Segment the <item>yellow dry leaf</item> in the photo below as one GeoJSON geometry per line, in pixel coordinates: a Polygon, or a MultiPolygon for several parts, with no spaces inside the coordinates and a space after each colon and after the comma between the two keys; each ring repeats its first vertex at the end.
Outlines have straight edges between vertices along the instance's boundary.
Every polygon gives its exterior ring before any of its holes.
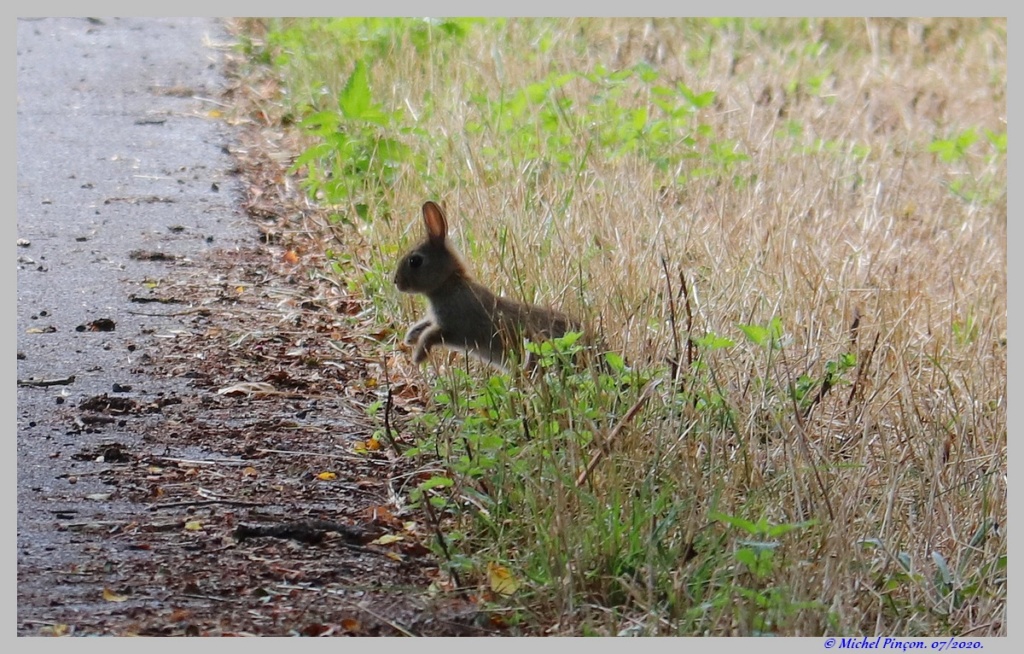
{"type": "Polygon", "coordinates": [[[223,116],[223,112],[217,109],[212,109],[207,112],[208,117],[215,119],[221,118],[223,116]]]}
{"type": "Polygon", "coordinates": [[[337,474],[333,472],[326,471],[318,474],[317,478],[324,481],[332,481],[337,479],[337,474]]]}
{"type": "Polygon", "coordinates": [[[190,531],[198,531],[203,529],[201,521],[195,520],[185,522],[184,529],[190,531]]]}
{"type": "Polygon", "coordinates": [[[354,451],[359,454],[367,454],[368,452],[380,450],[381,446],[380,442],[376,437],[372,437],[363,441],[357,441],[353,447],[354,451]]]}
{"type": "Polygon", "coordinates": [[[59,637],[68,635],[69,631],[69,625],[62,623],[54,623],[56,624],[46,625],[40,628],[40,635],[59,637]]]}
{"type": "Polygon", "coordinates": [[[242,471],[243,476],[250,477],[254,477],[258,475],[258,471],[252,466],[246,466],[242,471]]]}
{"type": "Polygon", "coordinates": [[[374,540],[369,544],[385,545],[399,541],[403,540],[405,538],[403,536],[395,534],[385,534],[374,540]]]}
{"type": "Polygon", "coordinates": [[[122,595],[116,593],[110,589],[105,587],[103,591],[103,599],[110,602],[125,602],[129,597],[122,595]]]}
{"type": "Polygon", "coordinates": [[[518,589],[520,584],[513,576],[509,570],[503,566],[490,562],[487,567],[489,584],[492,591],[501,595],[509,596],[515,593],[518,589]]]}

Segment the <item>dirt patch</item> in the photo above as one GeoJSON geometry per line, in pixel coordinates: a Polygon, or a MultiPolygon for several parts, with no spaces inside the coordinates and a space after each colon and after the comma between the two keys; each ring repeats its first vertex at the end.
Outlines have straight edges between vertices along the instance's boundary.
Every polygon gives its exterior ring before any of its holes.
{"type": "Polygon", "coordinates": [[[70,456],[89,465],[88,470],[60,475],[69,485],[91,475],[106,487],[86,497],[99,504],[114,501],[121,510],[83,515],[77,510],[54,516],[54,528],[104,555],[54,572],[55,584],[73,584],[78,592],[18,623],[21,633],[91,633],[152,635],[305,634],[423,635],[484,634],[494,629],[471,601],[444,592],[445,582],[427,545],[431,536],[421,517],[403,506],[404,485],[417,477],[409,462],[387,447],[369,443],[376,427],[360,408],[379,397],[366,366],[374,363],[331,338],[352,330],[336,309],[352,301],[308,300],[316,295],[296,289],[291,272],[265,248],[216,252],[170,281],[175,295],[208,312],[178,311],[182,329],[161,336],[144,365],[146,375],[188,381],[170,396],[150,397],[145,393],[95,395],[61,412],[70,427],[99,437],[70,456]],[[121,431],[138,435],[133,441],[121,437],[121,431]]]}

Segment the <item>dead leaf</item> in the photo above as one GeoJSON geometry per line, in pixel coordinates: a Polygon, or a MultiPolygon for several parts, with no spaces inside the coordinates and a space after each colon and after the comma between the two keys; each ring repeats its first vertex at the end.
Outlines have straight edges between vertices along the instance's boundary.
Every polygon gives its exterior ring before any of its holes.
{"type": "Polygon", "coordinates": [[[128,600],[127,596],[118,594],[106,587],[105,587],[103,591],[103,599],[110,602],[124,602],[128,600]]]}
{"type": "Polygon", "coordinates": [[[56,623],[51,625],[46,625],[40,628],[40,635],[57,637],[69,635],[69,625],[62,623],[56,623]]]}
{"type": "Polygon", "coordinates": [[[332,481],[337,479],[337,474],[333,472],[326,471],[318,474],[317,478],[324,481],[332,481]]]}
{"type": "Polygon", "coordinates": [[[492,591],[504,596],[509,596],[515,593],[518,589],[520,584],[506,567],[490,562],[487,566],[489,585],[492,591]]]}
{"type": "Polygon", "coordinates": [[[303,627],[300,631],[303,636],[310,637],[318,637],[331,635],[333,631],[333,627],[320,623],[314,623],[303,627]]]}
{"type": "Polygon", "coordinates": [[[372,437],[363,441],[359,441],[354,444],[354,452],[361,454],[365,454],[369,452],[377,451],[381,449],[380,441],[376,437],[372,437]]]}
{"type": "Polygon", "coordinates": [[[190,618],[193,612],[187,609],[179,608],[174,608],[168,619],[172,622],[180,622],[190,618]]]}
{"type": "Polygon", "coordinates": [[[203,530],[203,526],[201,521],[196,520],[185,522],[184,529],[190,531],[198,531],[203,530]]]}
{"type": "Polygon", "coordinates": [[[340,620],[340,625],[342,629],[348,632],[359,632],[361,629],[361,625],[359,621],[353,618],[344,618],[340,620]]]}
{"type": "Polygon", "coordinates": [[[395,528],[401,528],[402,522],[397,518],[393,514],[387,507],[381,505],[370,506],[365,512],[370,520],[377,524],[384,525],[388,525],[395,528]]]}
{"type": "Polygon", "coordinates": [[[233,396],[233,395],[260,396],[277,395],[278,391],[270,384],[261,382],[243,382],[220,389],[216,392],[220,395],[233,396]]]}
{"type": "Polygon", "coordinates": [[[400,535],[392,534],[385,534],[374,540],[370,542],[370,544],[385,545],[400,541],[404,539],[404,537],[400,535]]]}

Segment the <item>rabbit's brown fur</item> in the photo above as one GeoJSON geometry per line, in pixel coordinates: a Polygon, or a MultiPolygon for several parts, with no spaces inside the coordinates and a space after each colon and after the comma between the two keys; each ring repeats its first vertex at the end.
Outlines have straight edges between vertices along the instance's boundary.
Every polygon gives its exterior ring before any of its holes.
{"type": "Polygon", "coordinates": [[[405,336],[405,343],[414,346],[413,361],[418,364],[426,359],[428,351],[436,345],[463,351],[497,368],[508,371],[512,361],[524,361],[523,338],[538,341],[562,336],[569,331],[579,331],[579,325],[563,313],[549,308],[522,303],[496,295],[474,280],[447,239],[447,222],[444,212],[436,203],[427,201],[422,209],[427,238],[400,259],[393,281],[401,292],[425,294],[429,304],[429,315],[410,327],[405,336]]]}

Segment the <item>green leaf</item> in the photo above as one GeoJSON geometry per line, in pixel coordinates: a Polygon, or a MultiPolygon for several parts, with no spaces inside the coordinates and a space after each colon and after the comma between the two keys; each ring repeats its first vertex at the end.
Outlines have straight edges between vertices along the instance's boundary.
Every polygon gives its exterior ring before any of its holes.
{"type": "Polygon", "coordinates": [[[740,528],[749,533],[754,534],[758,533],[758,529],[756,524],[748,520],[732,516],[718,512],[713,512],[709,515],[709,519],[725,523],[731,526],[740,528]]]}
{"type": "Polygon", "coordinates": [[[691,337],[691,341],[700,348],[705,349],[709,351],[733,347],[735,342],[727,338],[719,336],[713,333],[700,337],[691,337]]]}
{"type": "Polygon", "coordinates": [[[353,119],[361,118],[371,106],[371,91],[369,86],[368,73],[365,65],[361,60],[356,62],[354,70],[348,79],[338,98],[339,107],[342,113],[346,118],[353,119]]]}
{"type": "Polygon", "coordinates": [[[388,138],[382,138],[376,141],[376,148],[378,157],[385,162],[391,164],[404,162],[410,157],[411,151],[409,147],[397,140],[388,138]]]}
{"type": "Polygon", "coordinates": [[[699,94],[694,92],[683,83],[679,83],[677,87],[680,94],[695,108],[704,108],[713,104],[716,95],[714,91],[709,91],[699,94]]]}
{"type": "Polygon", "coordinates": [[[420,490],[428,490],[439,487],[449,487],[453,485],[453,480],[447,477],[441,476],[434,476],[418,485],[420,490]]]}
{"type": "Polygon", "coordinates": [[[621,372],[625,370],[625,363],[623,358],[618,353],[608,351],[604,354],[605,360],[614,372],[621,372]]]}
{"type": "Polygon", "coordinates": [[[633,111],[632,116],[631,126],[633,130],[638,133],[642,132],[648,121],[648,112],[646,107],[641,108],[633,111]]]}
{"type": "Polygon", "coordinates": [[[573,347],[581,337],[583,333],[570,331],[562,336],[555,339],[555,344],[558,350],[567,350],[573,347]]]}
{"type": "Polygon", "coordinates": [[[769,331],[767,328],[756,325],[752,325],[738,324],[737,326],[745,335],[753,343],[760,346],[764,345],[769,336],[769,331]]]}
{"type": "Polygon", "coordinates": [[[372,104],[372,94],[369,82],[368,69],[361,59],[356,64],[354,69],[338,97],[339,108],[343,116],[349,120],[360,120],[384,126],[388,123],[387,116],[372,104]]]}
{"type": "Polygon", "coordinates": [[[302,120],[299,124],[300,128],[314,134],[325,135],[336,131],[339,123],[339,118],[336,113],[329,111],[320,111],[309,115],[302,120]]]}
{"type": "Polygon", "coordinates": [[[785,523],[769,527],[766,532],[766,535],[773,538],[779,537],[793,530],[806,528],[814,525],[818,522],[815,520],[810,520],[797,523],[785,523]]]}
{"type": "Polygon", "coordinates": [[[953,578],[946,561],[942,554],[937,551],[932,551],[931,555],[941,577],[942,582],[947,588],[951,586],[953,578]]]}
{"type": "Polygon", "coordinates": [[[997,133],[987,129],[984,130],[986,137],[999,154],[1006,154],[1008,146],[1008,136],[1006,131],[997,133]]]}
{"type": "Polygon", "coordinates": [[[757,345],[777,347],[781,342],[783,335],[783,329],[780,317],[774,317],[766,326],[737,324],[737,327],[743,331],[747,338],[757,345]]]}
{"type": "Polygon", "coordinates": [[[736,551],[735,556],[738,561],[743,564],[749,569],[754,569],[757,564],[757,557],[754,550],[745,548],[736,551]]]}

